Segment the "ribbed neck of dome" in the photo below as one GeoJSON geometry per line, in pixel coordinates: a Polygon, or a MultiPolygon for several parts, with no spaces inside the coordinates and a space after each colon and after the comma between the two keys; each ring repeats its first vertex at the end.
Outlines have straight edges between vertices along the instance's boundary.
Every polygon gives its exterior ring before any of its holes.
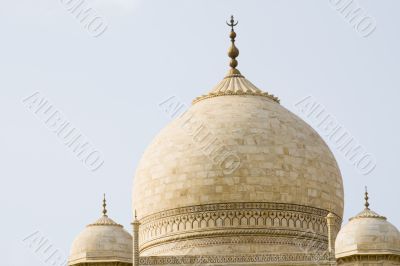
{"type": "Polygon", "coordinates": [[[91,226],[116,226],[121,227],[123,226],[117,223],[106,215],[101,216],[98,220],[93,223],[88,225],[88,227],[91,226]]]}
{"type": "Polygon", "coordinates": [[[371,210],[367,208],[354,217],[350,219],[350,220],[362,218],[373,218],[386,220],[386,217],[382,216],[371,210]]]}
{"type": "Polygon", "coordinates": [[[200,96],[193,100],[193,104],[205,99],[215,97],[221,96],[242,95],[246,95],[259,96],[266,97],[278,103],[281,101],[275,95],[264,92],[258,88],[238,72],[239,73],[234,73],[231,71],[229,71],[225,78],[220,82],[208,93],[204,95],[200,96]]]}

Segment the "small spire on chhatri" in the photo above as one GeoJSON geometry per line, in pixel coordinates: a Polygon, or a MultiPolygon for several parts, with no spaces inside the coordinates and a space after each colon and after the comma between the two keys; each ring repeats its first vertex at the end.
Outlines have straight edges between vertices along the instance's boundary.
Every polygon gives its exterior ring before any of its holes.
{"type": "Polygon", "coordinates": [[[382,219],[386,220],[386,217],[382,216],[377,213],[373,211],[369,208],[370,204],[369,203],[369,194],[366,186],[365,188],[365,195],[364,200],[365,198],[365,204],[364,202],[365,209],[353,218],[350,218],[350,220],[361,218],[375,218],[382,219]]]}
{"type": "Polygon", "coordinates": [[[106,206],[107,206],[106,202],[105,193],[103,195],[103,206],[102,204],[103,208],[103,212],[102,210],[103,213],[103,216],[107,216],[107,211],[106,206]]]}
{"type": "Polygon", "coordinates": [[[370,206],[368,199],[369,201],[368,190],[366,185],[365,187],[365,198],[364,196],[365,202],[365,209],[369,210],[369,206],[370,206]]]}
{"type": "Polygon", "coordinates": [[[232,14],[229,24],[227,21],[227,25],[231,27],[230,37],[231,41],[231,45],[228,51],[228,56],[231,58],[230,65],[231,68],[229,72],[229,75],[233,75],[235,74],[239,75],[241,74],[239,70],[236,69],[237,65],[238,67],[238,62],[236,59],[239,55],[239,51],[235,44],[236,32],[235,34],[234,28],[237,24],[238,26],[238,21],[235,22],[234,17],[232,14]]]}
{"type": "Polygon", "coordinates": [[[103,195],[103,202],[102,206],[103,208],[102,213],[103,215],[98,220],[93,223],[88,225],[89,226],[114,226],[123,227],[122,225],[118,224],[110,218],[109,217],[108,218],[106,206],[107,208],[105,192],[103,195]]]}

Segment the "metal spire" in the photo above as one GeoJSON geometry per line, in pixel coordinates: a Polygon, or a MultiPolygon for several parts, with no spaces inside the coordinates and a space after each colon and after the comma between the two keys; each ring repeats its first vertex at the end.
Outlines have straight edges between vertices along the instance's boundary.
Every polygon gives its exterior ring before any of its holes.
{"type": "Polygon", "coordinates": [[[228,51],[228,56],[231,58],[230,65],[231,68],[229,72],[229,75],[237,74],[240,75],[240,71],[235,68],[238,66],[238,62],[236,59],[239,55],[239,51],[237,47],[235,46],[235,42],[236,34],[234,30],[234,25],[235,27],[238,23],[238,21],[235,22],[234,17],[232,14],[230,21],[230,23],[226,22],[228,26],[232,27],[231,28],[230,37],[231,41],[231,45],[228,51]]]}
{"type": "Polygon", "coordinates": [[[364,196],[365,202],[365,207],[368,211],[369,209],[369,207],[370,205],[368,201],[369,199],[368,193],[367,186],[365,186],[365,198],[364,196]]]}
{"type": "Polygon", "coordinates": [[[102,210],[103,213],[103,216],[107,216],[107,211],[106,206],[107,206],[106,202],[105,193],[103,195],[103,206],[102,204],[103,208],[103,212],[102,210]]]}

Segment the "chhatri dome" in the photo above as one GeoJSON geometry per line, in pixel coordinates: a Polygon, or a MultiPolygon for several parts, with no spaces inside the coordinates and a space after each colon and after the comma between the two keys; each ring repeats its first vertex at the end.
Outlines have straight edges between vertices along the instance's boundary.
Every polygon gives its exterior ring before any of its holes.
{"type": "Polygon", "coordinates": [[[103,200],[103,216],[93,223],[88,225],[75,239],[72,245],[68,262],[68,266],[128,266],[132,265],[132,254],[133,250],[132,243],[132,237],[128,232],[123,229],[123,226],[118,224],[107,216],[106,203],[105,198],[103,200]]]}
{"type": "MultiPolygon", "coordinates": [[[[237,68],[239,51],[235,44],[236,34],[234,30],[235,20],[229,22],[231,44],[228,54],[231,59],[229,71],[220,83],[207,94],[197,97],[188,110],[165,127],[156,137],[143,154],[135,174],[133,192],[133,207],[137,212],[140,223],[139,236],[140,257],[152,256],[156,257],[198,256],[212,265],[217,260],[245,265],[277,260],[296,262],[300,265],[310,265],[318,254],[322,254],[321,262],[330,258],[324,253],[328,249],[329,239],[334,239],[340,227],[343,214],[343,186],[341,174],[333,154],[317,132],[301,119],[280,104],[278,98],[261,90],[244,77],[237,68]],[[331,224],[329,229],[326,218],[329,213],[331,224]]],[[[153,265],[144,259],[143,264],[153,265]]]]}
{"type": "Polygon", "coordinates": [[[335,247],[335,255],[338,260],[338,265],[354,265],[353,262],[376,263],[372,265],[400,265],[400,233],[395,226],[388,222],[386,218],[376,213],[369,208],[368,197],[368,192],[366,192],[365,197],[366,202],[364,210],[354,217],[350,219],[349,223],[344,226],[340,231],[337,237],[335,247]]]}

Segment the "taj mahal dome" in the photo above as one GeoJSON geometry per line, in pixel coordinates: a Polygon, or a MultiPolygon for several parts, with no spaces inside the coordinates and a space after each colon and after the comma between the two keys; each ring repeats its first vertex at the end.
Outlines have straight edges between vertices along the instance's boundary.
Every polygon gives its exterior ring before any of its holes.
{"type": "Polygon", "coordinates": [[[370,209],[368,192],[365,193],[365,205],[362,210],[343,226],[344,192],[341,173],[333,154],[318,133],[304,121],[281,105],[277,97],[261,90],[244,77],[237,68],[239,51],[235,44],[236,36],[234,29],[237,23],[232,17],[229,24],[231,44],[229,49],[230,67],[227,74],[211,91],[194,99],[189,109],[176,118],[159,133],[145,151],[136,170],[132,195],[132,213],[134,217],[131,234],[107,215],[105,198],[103,204],[103,215],[96,221],[90,224],[75,238],[70,251],[68,266],[216,265],[400,265],[400,232],[384,217],[370,209]]]}

